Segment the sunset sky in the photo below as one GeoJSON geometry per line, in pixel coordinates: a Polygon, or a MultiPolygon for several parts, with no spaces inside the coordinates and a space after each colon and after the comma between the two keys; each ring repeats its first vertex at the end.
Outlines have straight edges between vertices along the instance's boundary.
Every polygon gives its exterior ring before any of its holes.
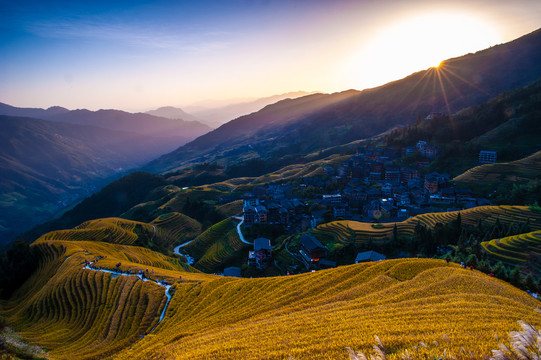
{"type": "Polygon", "coordinates": [[[207,100],[254,98],[300,90],[329,92],[374,87],[439,64],[442,60],[472,52],[515,39],[541,27],[541,1],[527,0],[408,1],[400,0],[349,1],[345,0],[255,1],[220,0],[168,1],[33,1],[21,0],[8,2],[1,0],[0,8],[0,102],[21,107],[46,107],[57,105],[72,108],[115,108],[130,111],[144,111],[161,106],[185,106],[207,100]]]}

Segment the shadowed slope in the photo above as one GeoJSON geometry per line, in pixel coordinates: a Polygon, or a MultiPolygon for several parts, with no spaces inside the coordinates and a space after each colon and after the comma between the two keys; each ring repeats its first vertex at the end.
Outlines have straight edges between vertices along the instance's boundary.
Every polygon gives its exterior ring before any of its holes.
{"type": "Polygon", "coordinates": [[[230,219],[226,219],[214,225],[205,231],[184,248],[186,252],[195,258],[197,266],[209,272],[219,271],[223,269],[223,264],[229,259],[239,253],[243,249],[247,250],[247,245],[241,241],[236,231],[236,224],[230,219]]]}
{"type": "Polygon", "coordinates": [[[445,61],[437,68],[431,68],[376,88],[359,91],[351,90],[327,95],[315,94],[291,100],[284,100],[268,106],[255,113],[243,116],[229,122],[149,164],[145,169],[155,172],[164,172],[187,167],[196,162],[209,162],[232,163],[252,158],[271,158],[294,154],[306,154],[322,149],[377,135],[399,125],[412,124],[420,116],[436,111],[452,114],[463,108],[482,103],[499,94],[532,83],[541,77],[541,29],[513,41],[471,54],[445,61]]]}

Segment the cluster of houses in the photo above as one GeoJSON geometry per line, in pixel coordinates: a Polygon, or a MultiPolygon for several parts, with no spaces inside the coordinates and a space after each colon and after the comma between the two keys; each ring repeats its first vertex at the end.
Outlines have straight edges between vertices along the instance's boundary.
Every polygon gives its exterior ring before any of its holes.
{"type": "Polygon", "coordinates": [[[325,173],[332,177],[333,182],[345,185],[349,184],[353,179],[353,183],[362,183],[367,185],[373,183],[389,183],[393,185],[404,184],[421,178],[420,167],[428,165],[429,161],[435,159],[439,153],[439,147],[434,146],[429,144],[425,141],[419,141],[416,146],[406,147],[400,150],[391,148],[359,148],[357,154],[345,162],[336,170],[332,167],[325,167],[325,173]],[[416,153],[427,159],[417,161],[416,167],[404,167],[396,166],[395,163],[403,157],[415,153],[416,153]]]}
{"type": "Polygon", "coordinates": [[[439,154],[440,148],[427,143],[426,141],[421,140],[414,146],[407,147],[402,149],[402,155],[406,155],[405,156],[416,153],[422,156],[432,160],[436,158],[439,154]]]}
{"type": "MultiPolygon", "coordinates": [[[[299,187],[304,188],[312,186],[321,189],[330,183],[339,184],[340,190],[314,199],[300,199],[293,197],[291,185],[271,185],[256,187],[249,193],[244,195],[244,225],[263,224],[279,225],[289,230],[304,230],[311,228],[324,221],[325,213],[333,219],[351,219],[360,221],[389,220],[400,221],[408,217],[423,213],[447,210],[455,210],[490,204],[488,200],[475,198],[470,190],[455,188],[450,181],[450,175],[433,172],[422,176],[420,169],[426,164],[422,161],[411,167],[397,166],[396,164],[410,148],[399,149],[387,148],[360,148],[357,153],[337,167],[328,166],[324,168],[326,177],[304,177],[299,187]],[[320,204],[311,209],[318,209],[308,213],[308,205],[320,204]]],[[[420,154],[437,154],[438,148],[419,140],[414,149],[420,154]]]]}
{"type": "Polygon", "coordinates": [[[279,201],[267,200],[261,197],[250,197],[244,200],[244,206],[243,210],[244,214],[244,223],[246,227],[256,223],[261,224],[283,225],[287,226],[291,223],[298,222],[303,216],[305,209],[305,204],[297,199],[284,199],[279,201]]]}
{"type": "MultiPolygon", "coordinates": [[[[378,220],[399,221],[418,214],[445,210],[449,211],[491,204],[488,200],[475,198],[471,190],[457,188],[451,183],[449,175],[433,172],[422,176],[421,168],[439,155],[439,148],[424,141],[418,141],[416,145],[400,149],[386,148],[359,148],[357,153],[339,166],[327,166],[323,168],[325,176],[319,177],[304,177],[299,185],[281,184],[269,184],[252,188],[251,192],[244,194],[244,225],[248,227],[258,224],[278,225],[290,232],[304,231],[330,219],[351,219],[361,221],[371,221],[378,220]],[[310,187],[321,190],[312,198],[296,198],[292,186],[297,186],[301,189],[310,187]],[[396,165],[402,158],[411,154],[417,154],[421,156],[415,164],[408,167],[396,165]],[[340,185],[335,193],[321,194],[322,189],[331,184],[340,185]]],[[[296,257],[300,259],[308,269],[319,269],[333,267],[337,264],[327,259],[328,251],[314,236],[303,234],[300,239],[300,248],[296,257]]],[[[254,241],[254,249],[248,254],[248,265],[262,270],[268,267],[272,260],[272,251],[271,240],[264,238],[259,238],[254,241]]],[[[374,251],[358,253],[355,262],[377,261],[385,259],[385,256],[374,251]]],[[[484,163],[492,163],[496,161],[497,153],[490,151],[482,151],[479,155],[479,162],[484,163]]],[[[241,269],[234,268],[235,276],[241,269]]]]}

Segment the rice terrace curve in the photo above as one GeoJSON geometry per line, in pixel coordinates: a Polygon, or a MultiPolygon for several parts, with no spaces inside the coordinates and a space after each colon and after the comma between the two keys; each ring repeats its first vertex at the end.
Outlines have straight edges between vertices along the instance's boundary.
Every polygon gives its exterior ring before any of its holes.
{"type": "Polygon", "coordinates": [[[249,279],[230,278],[200,273],[173,259],[140,247],[89,241],[52,240],[49,236],[34,243],[43,253],[40,269],[21,287],[10,301],[2,304],[2,312],[17,328],[24,338],[45,348],[52,359],[71,359],[75,356],[82,359],[209,359],[262,359],[307,358],[346,359],[345,348],[370,349],[376,334],[391,351],[386,358],[398,360],[400,352],[422,343],[439,344],[459,360],[487,355],[498,346],[498,341],[517,328],[517,320],[523,320],[539,327],[541,319],[536,310],[540,303],[524,292],[502,281],[442,260],[420,259],[403,259],[353,265],[299,275],[249,279]],[[98,263],[102,268],[114,269],[119,262],[123,273],[149,269],[149,277],[170,283],[170,301],[157,281],[142,281],[136,276],[115,276],[110,272],[85,270],[84,264],[96,256],[101,257],[98,263]]]}

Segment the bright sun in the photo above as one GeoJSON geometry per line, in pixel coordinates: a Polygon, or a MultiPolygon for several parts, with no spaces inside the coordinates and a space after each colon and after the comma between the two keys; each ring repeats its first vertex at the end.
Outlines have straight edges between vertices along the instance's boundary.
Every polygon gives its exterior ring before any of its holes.
{"type": "Polygon", "coordinates": [[[495,29],[482,20],[469,15],[449,13],[432,13],[421,16],[412,17],[405,20],[383,25],[381,31],[373,35],[358,54],[356,59],[362,83],[371,86],[380,85],[390,81],[399,79],[412,73],[432,67],[438,67],[443,60],[473,52],[492,46],[500,42],[500,37],[495,29]]]}

